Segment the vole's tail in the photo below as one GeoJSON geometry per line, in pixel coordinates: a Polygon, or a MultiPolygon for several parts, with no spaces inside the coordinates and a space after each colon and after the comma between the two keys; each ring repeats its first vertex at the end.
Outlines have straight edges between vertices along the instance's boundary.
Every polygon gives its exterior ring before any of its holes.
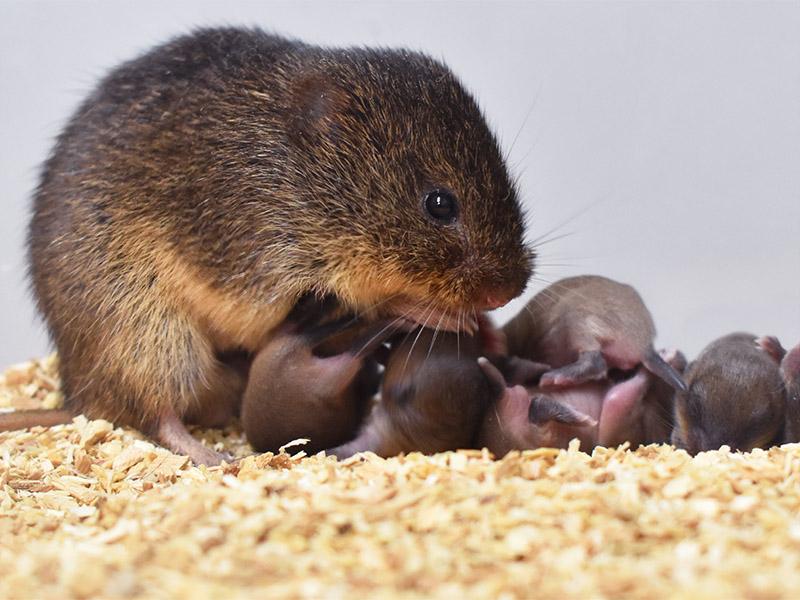
{"type": "Polygon", "coordinates": [[[74,415],[69,411],[65,409],[34,409],[0,413],[0,432],[25,429],[38,426],[45,427],[49,427],[61,424],[71,423],[74,415]]]}

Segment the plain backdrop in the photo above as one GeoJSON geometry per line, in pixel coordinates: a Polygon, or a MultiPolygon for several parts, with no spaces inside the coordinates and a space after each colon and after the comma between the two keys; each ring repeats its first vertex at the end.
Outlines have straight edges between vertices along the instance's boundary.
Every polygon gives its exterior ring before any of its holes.
{"type": "MultiPolygon", "coordinates": [[[[45,2],[0,0],[0,367],[46,353],[49,344],[27,288],[24,245],[31,192],[54,137],[94,82],[112,66],[170,37],[201,25],[234,24],[255,25],[321,44],[403,46],[423,50],[446,61],[478,98],[520,178],[522,197],[533,215],[530,238],[555,238],[540,246],[541,266],[529,294],[561,276],[598,272],[636,285],[650,307],[659,329],[659,344],[682,347],[691,357],[716,336],[735,330],[777,334],[788,345],[800,342],[800,3],[639,3],[289,2],[45,2]]],[[[498,313],[502,321],[520,308],[517,301],[498,313]]]]}

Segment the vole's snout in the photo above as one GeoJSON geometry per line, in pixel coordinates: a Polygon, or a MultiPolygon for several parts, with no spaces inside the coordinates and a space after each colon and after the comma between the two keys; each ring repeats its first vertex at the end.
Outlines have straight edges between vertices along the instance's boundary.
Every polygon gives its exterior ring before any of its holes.
{"type": "Polygon", "coordinates": [[[512,294],[499,291],[491,291],[493,292],[486,293],[481,300],[479,300],[477,308],[480,310],[492,310],[500,308],[506,304],[516,296],[512,295],[512,294]]]}
{"type": "Polygon", "coordinates": [[[476,300],[476,307],[482,310],[493,310],[501,307],[519,296],[524,292],[531,274],[531,270],[524,268],[519,268],[491,275],[487,273],[475,296],[476,300]]]}

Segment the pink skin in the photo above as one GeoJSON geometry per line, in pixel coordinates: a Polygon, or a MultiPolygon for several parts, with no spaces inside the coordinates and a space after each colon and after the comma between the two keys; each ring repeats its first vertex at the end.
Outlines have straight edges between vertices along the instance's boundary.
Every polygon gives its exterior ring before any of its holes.
{"type": "Polygon", "coordinates": [[[514,449],[530,449],[540,447],[566,447],[571,439],[579,438],[583,450],[589,451],[596,446],[615,446],[627,441],[636,446],[643,441],[642,418],[644,412],[643,401],[652,381],[652,375],[642,367],[632,378],[615,384],[609,381],[589,382],[570,387],[546,390],[541,387],[516,385],[509,387],[498,370],[483,357],[479,362],[490,380],[503,384],[503,392],[494,409],[490,409],[479,437],[479,445],[486,447],[498,457],[514,449]],[[548,414],[536,415],[538,405],[548,414]]]}
{"type": "Polygon", "coordinates": [[[641,422],[644,412],[643,400],[651,384],[652,376],[646,369],[640,367],[632,378],[609,386],[601,402],[601,417],[598,425],[597,444],[607,447],[617,446],[628,440],[634,447],[642,442],[641,422]]]}
{"type": "Polygon", "coordinates": [[[543,290],[532,299],[526,308],[504,326],[510,353],[523,358],[542,360],[552,365],[552,369],[542,375],[538,385],[543,388],[571,387],[591,381],[604,381],[611,369],[627,371],[642,365],[649,371],[669,384],[675,390],[686,391],[686,385],[680,376],[652,347],[656,332],[652,317],[639,294],[631,286],[600,276],[585,275],[561,279],[543,290]]]}

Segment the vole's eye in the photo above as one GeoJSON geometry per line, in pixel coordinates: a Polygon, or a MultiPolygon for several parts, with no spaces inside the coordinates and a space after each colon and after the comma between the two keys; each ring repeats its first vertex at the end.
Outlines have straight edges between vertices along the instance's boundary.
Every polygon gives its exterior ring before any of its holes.
{"type": "Polygon", "coordinates": [[[424,207],[429,216],[437,222],[444,224],[450,224],[454,222],[458,215],[458,203],[453,193],[445,189],[434,189],[426,194],[424,201],[424,207]]]}

